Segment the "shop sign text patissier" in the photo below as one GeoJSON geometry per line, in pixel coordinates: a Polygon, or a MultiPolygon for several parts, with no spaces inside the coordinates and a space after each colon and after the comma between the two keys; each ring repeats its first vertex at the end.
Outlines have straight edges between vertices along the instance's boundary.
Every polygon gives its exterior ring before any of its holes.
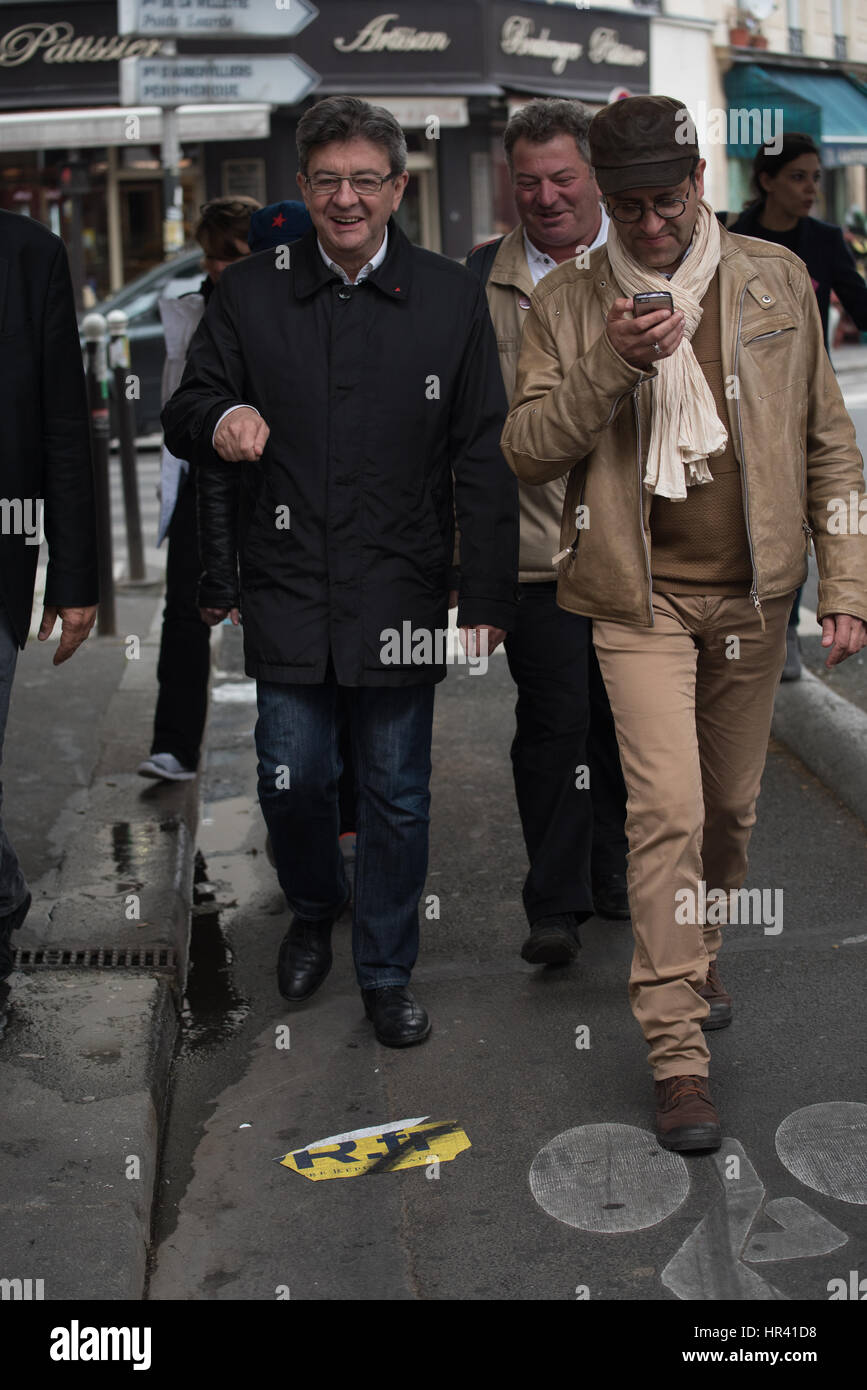
{"type": "Polygon", "coordinates": [[[65,20],[57,23],[29,22],[9,31],[0,40],[0,67],[18,67],[41,52],[44,63],[88,63],[134,57],[151,57],[161,52],[162,40],[109,35],[74,37],[74,26],[65,20]]]}
{"type": "MultiPolygon", "coordinates": [[[[563,74],[568,63],[579,59],[584,52],[584,45],[579,42],[550,39],[550,28],[546,27],[535,37],[535,22],[527,17],[514,15],[506,19],[502,28],[500,40],[501,51],[507,55],[552,59],[552,72],[558,76],[563,74]]],[[[617,30],[597,26],[590,34],[586,55],[592,63],[636,67],[642,66],[647,60],[647,51],[619,42],[617,30]]]]}

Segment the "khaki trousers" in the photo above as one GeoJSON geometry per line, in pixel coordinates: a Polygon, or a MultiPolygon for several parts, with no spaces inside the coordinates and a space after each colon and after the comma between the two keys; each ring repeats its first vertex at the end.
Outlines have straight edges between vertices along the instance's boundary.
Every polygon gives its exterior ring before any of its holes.
{"type": "Polygon", "coordinates": [[[630,1004],[650,1046],[649,1061],[656,1081],[682,1074],[707,1076],[710,1055],[700,1026],[710,1007],[697,993],[723,940],[718,926],[674,917],[687,889],[698,899],[702,879],[707,891],[740,889],[747,873],[747,851],[767,749],[775,693],[785,658],[787,621],[793,594],[762,602],[766,631],[749,597],[654,595],[652,629],[594,619],[594,640],[615,723],[627,793],[628,887],[635,946],[629,985],[630,1004]]]}

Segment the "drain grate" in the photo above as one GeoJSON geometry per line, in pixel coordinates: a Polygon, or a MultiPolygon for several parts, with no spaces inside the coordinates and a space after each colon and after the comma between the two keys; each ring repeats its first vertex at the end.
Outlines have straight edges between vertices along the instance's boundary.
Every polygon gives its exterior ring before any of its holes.
{"type": "Polygon", "coordinates": [[[170,948],[88,948],[77,950],[50,948],[18,949],[14,956],[14,968],[20,969],[57,968],[94,969],[134,969],[152,971],[172,971],[176,970],[175,951],[170,948]]]}

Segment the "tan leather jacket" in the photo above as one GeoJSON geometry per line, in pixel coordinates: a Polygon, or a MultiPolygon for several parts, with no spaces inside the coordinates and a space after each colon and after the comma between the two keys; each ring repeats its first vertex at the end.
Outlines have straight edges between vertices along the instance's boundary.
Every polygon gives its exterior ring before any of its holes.
{"type": "MultiPolygon", "coordinates": [[[[529,307],[521,307],[521,300],[526,305],[534,290],[534,281],[527,263],[523,237],[523,225],[519,223],[502,241],[493,264],[487,284],[488,303],[497,338],[500,362],[507,398],[511,401],[514,391],[523,328],[529,314],[529,307]]],[[[520,524],[519,582],[555,581],[558,571],[552,564],[553,557],[560,548],[560,529],[566,490],[566,475],[555,479],[543,487],[535,487],[519,480],[520,524]]]]}
{"type": "MultiPolygon", "coordinates": [[[[753,576],[750,595],[761,615],[761,601],[793,590],[805,580],[811,535],[815,543],[819,574],[818,617],[844,612],[867,620],[867,535],[829,533],[837,509],[828,502],[864,493],[863,465],[852,424],[824,347],[820,317],[806,266],[781,246],[731,234],[721,227],[720,302],[722,362],[728,400],[728,426],[740,467],[753,576]]],[[[560,544],[569,551],[559,565],[558,604],[586,616],[652,626],[649,517],[651,496],[642,483],[650,428],[651,382],[656,372],[633,368],[617,354],[604,331],[604,320],[615,298],[623,293],[614,281],[605,247],[592,252],[585,270],[568,261],[540,281],[527,312],[514,396],[501,441],[506,459],[521,481],[540,484],[568,474],[560,544]],[[576,529],[576,507],[587,506],[582,529],[576,529]]]]}

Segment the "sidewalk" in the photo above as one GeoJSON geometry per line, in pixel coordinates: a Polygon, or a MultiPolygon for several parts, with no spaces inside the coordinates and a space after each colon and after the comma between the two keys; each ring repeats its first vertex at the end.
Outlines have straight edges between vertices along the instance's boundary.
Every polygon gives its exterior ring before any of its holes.
{"type": "MultiPolygon", "coordinates": [[[[31,915],[13,943],[19,950],[9,1027],[0,1044],[0,1110],[5,1120],[0,1171],[3,1192],[0,1279],[43,1279],[46,1300],[139,1299],[143,1296],[159,1152],[187,970],[194,861],[201,793],[199,783],[147,784],[133,771],[148,749],[155,694],[162,595],[117,596],[118,637],[92,638],[61,669],[52,667],[53,644],[30,643],[20,656],[4,753],[4,817],[34,894],[31,915]],[[140,638],[140,655],[128,660],[131,636],[140,638]]],[[[456,774],[465,765],[461,729],[484,731],[485,702],[460,700],[453,674],[438,717],[439,785],[463,786],[462,835],[478,850],[471,867],[473,890],[515,934],[520,928],[520,850],[507,770],[508,727],[514,696],[506,677],[499,698],[501,734],[471,777],[456,774]],[[507,864],[499,856],[509,836],[517,849],[507,864]]],[[[867,714],[809,674],[779,691],[774,733],[863,821],[867,820],[867,714]]],[[[425,967],[430,985],[448,991],[449,1004],[483,1040],[495,1034],[505,1001],[487,996],[488,967],[481,953],[459,989],[452,988],[459,943],[480,929],[474,906],[449,876],[437,886],[452,900],[440,947],[425,967]]],[[[597,923],[588,934],[601,954],[599,987],[616,1002],[613,1028],[624,1026],[620,985],[629,942],[597,923]]],[[[540,1032],[531,1053],[510,1057],[523,1091],[548,1075],[551,994],[526,1022],[540,1032]]],[[[419,1058],[427,1105],[456,1100],[435,1073],[433,1052],[419,1058]]],[[[482,1057],[458,1088],[464,1107],[486,1079],[482,1057]]],[[[228,782],[235,776],[236,733],[215,754],[228,782]]],[[[385,1107],[396,1114],[422,1114],[409,1094],[385,1107]]],[[[240,633],[218,628],[214,647],[225,634],[237,670],[240,633]]],[[[559,990],[562,1032],[568,1042],[572,1004],[559,990]]],[[[513,1011],[527,1007],[520,977],[509,985],[513,1011]]],[[[452,1076],[467,1063],[462,1043],[448,1058],[452,1076]]],[[[249,782],[253,757],[246,737],[239,769],[249,782]]],[[[646,1110],[646,1095],[635,1081],[635,1123],[646,1110]]],[[[863,670],[847,663],[865,705],[863,670]]],[[[846,357],[847,372],[867,367],[867,347],[862,358],[846,357]]],[[[637,1056],[636,1040],[630,1036],[618,1047],[637,1056]]],[[[438,873],[455,855],[452,848],[439,855],[438,873]]],[[[322,1133],[328,1133],[328,1098],[323,1096],[322,1133]]],[[[253,795],[244,783],[244,804],[255,810],[253,795]]]]}
{"type": "Polygon", "coordinates": [[[837,349],[832,349],[830,353],[832,363],[837,374],[842,378],[859,372],[867,380],[867,343],[860,342],[856,344],[846,344],[837,349]]]}
{"type": "Polygon", "coordinates": [[[140,1299],[143,1291],[160,1135],[186,968],[199,784],[148,784],[133,771],[148,750],[154,703],[162,595],[117,596],[118,637],[91,637],[62,668],[50,664],[56,644],[31,641],[20,655],[4,749],[4,818],[32,890],[33,905],[25,926],[13,939],[19,964],[12,976],[10,1020],[0,1047],[0,1100],[5,1142],[0,1149],[2,1279],[43,1279],[45,1299],[140,1299]],[[129,637],[141,639],[138,659],[128,659],[129,637]]]}

